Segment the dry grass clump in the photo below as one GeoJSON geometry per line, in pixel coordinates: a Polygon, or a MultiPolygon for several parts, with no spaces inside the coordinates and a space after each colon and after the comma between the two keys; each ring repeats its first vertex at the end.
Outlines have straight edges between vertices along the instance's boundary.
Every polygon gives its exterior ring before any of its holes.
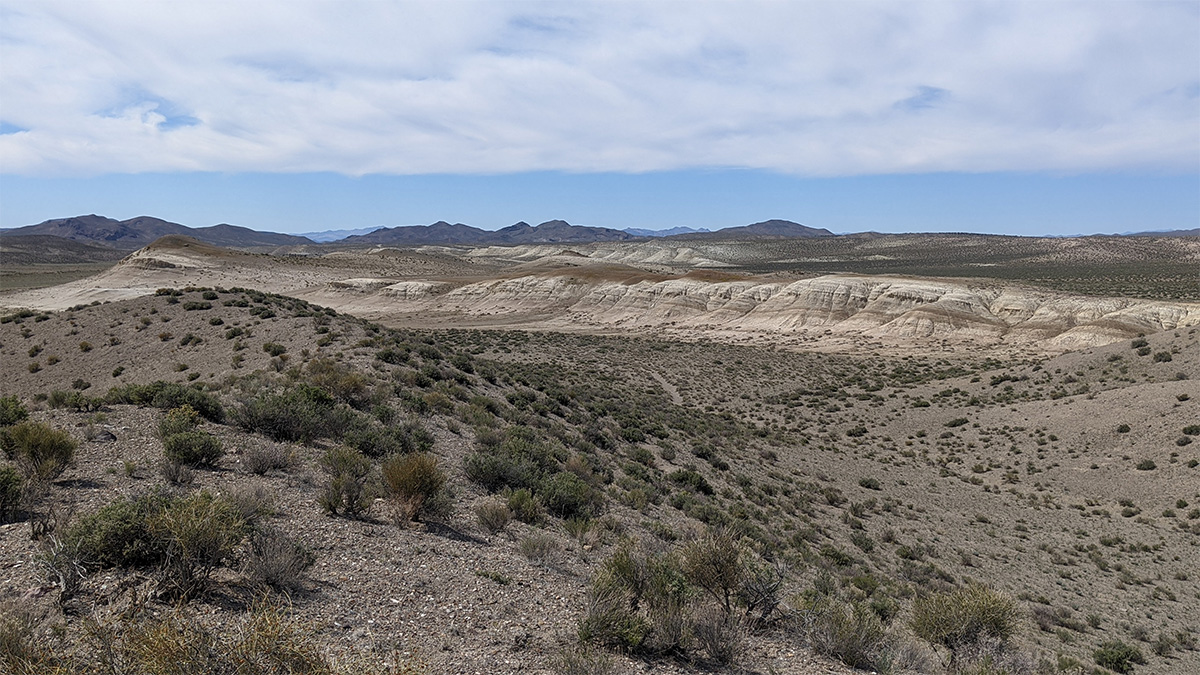
{"type": "Polygon", "coordinates": [[[494,535],[506,528],[513,518],[513,514],[506,502],[496,499],[490,499],[478,504],[474,509],[478,522],[490,533],[494,535]]]}
{"type": "Polygon", "coordinates": [[[282,591],[291,591],[302,587],[304,574],[315,562],[315,556],[302,545],[276,528],[263,528],[253,534],[250,539],[243,568],[244,573],[253,582],[282,591]]]}
{"type": "Polygon", "coordinates": [[[255,475],[263,475],[273,470],[286,470],[292,466],[295,461],[293,452],[285,446],[258,439],[261,441],[252,444],[243,452],[242,463],[247,471],[255,475]]]}

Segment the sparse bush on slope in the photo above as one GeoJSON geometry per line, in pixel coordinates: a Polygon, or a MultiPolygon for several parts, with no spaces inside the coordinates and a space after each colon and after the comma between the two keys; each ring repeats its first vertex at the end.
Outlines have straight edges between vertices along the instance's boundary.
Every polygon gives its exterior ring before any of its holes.
{"type": "Polygon", "coordinates": [[[0,433],[0,442],[8,458],[14,461],[22,474],[27,480],[50,481],[61,475],[73,460],[77,443],[67,432],[53,428],[48,425],[38,422],[25,421],[5,428],[0,433]]]}

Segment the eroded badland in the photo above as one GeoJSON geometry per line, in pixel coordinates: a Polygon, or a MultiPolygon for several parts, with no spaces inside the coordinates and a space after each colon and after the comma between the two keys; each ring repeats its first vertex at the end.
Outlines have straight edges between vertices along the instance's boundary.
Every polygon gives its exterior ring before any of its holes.
{"type": "Polygon", "coordinates": [[[1034,239],[948,235],[871,236],[806,240],[633,242],[496,247],[222,249],[181,237],[165,237],[95,275],[59,285],[7,293],[0,339],[11,464],[26,486],[0,516],[0,587],[7,596],[5,635],[31,636],[30,668],[149,673],[151,657],[212,670],[238,661],[272,673],[292,667],[434,673],[849,672],[851,666],[889,672],[1197,672],[1200,668],[1200,442],[1200,240],[1193,238],[1034,239]],[[959,602],[981,583],[1007,615],[1003,625],[947,637],[923,623],[931,602],[959,602]],[[11,431],[32,422],[66,431],[78,447],[65,471],[39,479],[11,431]],[[163,449],[219,450],[208,460],[167,461],[163,449]],[[204,655],[169,649],[209,639],[204,655]],[[197,544],[195,527],[229,526],[197,544]],[[274,570],[269,562],[294,558],[294,572],[274,570]],[[179,421],[186,402],[200,415],[179,421]]]}

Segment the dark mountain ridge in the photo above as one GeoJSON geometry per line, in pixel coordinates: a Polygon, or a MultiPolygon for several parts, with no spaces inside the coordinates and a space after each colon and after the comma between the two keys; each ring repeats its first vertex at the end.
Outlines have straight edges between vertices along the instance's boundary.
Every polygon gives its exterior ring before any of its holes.
{"type": "Polygon", "coordinates": [[[97,244],[120,250],[137,250],[164,236],[173,235],[189,236],[213,245],[235,248],[313,244],[311,240],[301,236],[258,231],[243,227],[226,224],[195,228],[149,216],[141,216],[122,221],[93,214],[66,218],[48,220],[38,224],[0,231],[0,237],[47,235],[79,242],[97,244]]]}

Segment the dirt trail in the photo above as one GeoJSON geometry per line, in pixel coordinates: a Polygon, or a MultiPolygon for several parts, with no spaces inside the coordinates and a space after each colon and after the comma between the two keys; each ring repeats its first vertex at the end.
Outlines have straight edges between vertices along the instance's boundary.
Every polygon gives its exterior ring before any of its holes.
{"type": "Polygon", "coordinates": [[[667,380],[659,372],[651,370],[650,374],[663,388],[669,395],[673,404],[679,406],[683,406],[684,402],[677,388],[667,380]]]}

